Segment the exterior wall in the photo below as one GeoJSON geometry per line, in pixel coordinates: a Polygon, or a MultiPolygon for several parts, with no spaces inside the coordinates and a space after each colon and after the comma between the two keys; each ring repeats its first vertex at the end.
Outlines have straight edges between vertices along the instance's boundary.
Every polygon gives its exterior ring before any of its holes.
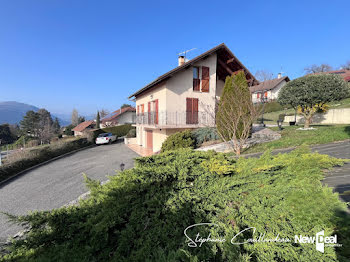
{"type": "MultiPolygon", "coordinates": [[[[312,121],[313,124],[350,124],[350,108],[345,108],[343,109],[331,109],[327,112],[323,114],[318,114],[318,113],[313,116],[312,121]]],[[[293,116],[286,116],[284,120],[286,122],[290,122],[294,121],[295,117],[293,116]]],[[[297,123],[301,123],[300,124],[304,123],[304,119],[303,116],[297,115],[297,123]]]]}
{"type": "Polygon", "coordinates": [[[217,81],[216,92],[216,97],[219,99],[222,95],[225,83],[224,81],[218,79],[217,81]]]}
{"type": "MultiPolygon", "coordinates": [[[[167,104],[166,102],[166,110],[169,112],[186,112],[186,98],[199,98],[199,111],[203,111],[207,110],[211,108],[215,109],[216,81],[216,71],[217,57],[215,53],[204,60],[202,60],[194,65],[200,67],[199,74],[201,79],[202,73],[201,66],[209,67],[209,92],[205,92],[193,91],[193,67],[183,70],[168,80],[166,86],[167,90],[166,95],[167,104]]],[[[202,80],[201,82],[201,89],[202,87],[202,80]]]]}
{"type": "Polygon", "coordinates": [[[117,120],[118,121],[118,125],[129,124],[135,123],[136,117],[136,112],[132,112],[128,111],[130,112],[126,112],[120,115],[117,120]]]}
{"type": "MultiPolygon", "coordinates": [[[[148,111],[148,103],[158,99],[158,113],[166,112],[175,113],[177,112],[185,114],[186,112],[186,98],[199,98],[198,110],[201,112],[206,112],[215,108],[216,84],[217,80],[216,71],[217,57],[215,53],[207,58],[193,65],[200,67],[200,80],[202,77],[202,73],[201,66],[209,67],[209,92],[205,92],[193,91],[193,66],[183,70],[155,88],[145,92],[145,93],[136,97],[136,109],[139,108],[141,114],[141,106],[143,103],[145,115],[148,111]]],[[[185,130],[189,128],[174,129],[163,128],[161,129],[152,129],[153,133],[153,152],[159,151],[164,140],[170,135],[176,132],[185,130]]],[[[138,123],[136,129],[137,136],[136,140],[138,145],[146,147],[146,128],[138,123]]],[[[224,83],[222,80],[221,89],[222,90],[224,83]]],[[[202,87],[202,80],[201,82],[201,89],[202,87]]]]}
{"type": "MultiPolygon", "coordinates": [[[[154,100],[158,99],[158,105],[159,111],[165,111],[166,109],[166,83],[163,83],[163,84],[153,90],[152,90],[141,95],[136,98],[136,109],[137,109],[139,105],[140,112],[137,113],[141,113],[141,106],[143,103],[144,107],[144,111],[146,115],[148,108],[148,102],[154,101],[154,100]]],[[[137,139],[137,144],[141,146],[146,147],[146,135],[145,128],[141,125],[137,125],[136,127],[137,139]]]]}
{"type": "Polygon", "coordinates": [[[168,137],[166,133],[166,129],[153,129],[153,152],[157,152],[161,150],[162,143],[164,142],[167,137],[168,137]]]}
{"type": "MultiPolygon", "coordinates": [[[[281,83],[274,88],[270,90],[267,91],[267,99],[270,100],[276,100],[278,98],[278,94],[282,87],[287,83],[286,81],[282,81],[281,83]]],[[[260,98],[257,98],[257,93],[259,92],[254,92],[256,93],[252,93],[252,99],[253,103],[256,103],[261,101],[261,95],[263,95],[265,94],[261,92],[260,94],[260,98]]]]}

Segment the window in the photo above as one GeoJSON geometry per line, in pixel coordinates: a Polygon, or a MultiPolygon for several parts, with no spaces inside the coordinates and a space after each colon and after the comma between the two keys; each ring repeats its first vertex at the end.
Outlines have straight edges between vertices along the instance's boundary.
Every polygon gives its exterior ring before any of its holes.
{"type": "Polygon", "coordinates": [[[199,67],[193,67],[193,91],[200,91],[200,86],[199,71],[199,67]]]}
{"type": "Polygon", "coordinates": [[[199,79],[199,67],[193,67],[193,79],[199,79]]]}
{"type": "Polygon", "coordinates": [[[141,111],[143,115],[144,113],[144,104],[141,104],[141,111]]]}

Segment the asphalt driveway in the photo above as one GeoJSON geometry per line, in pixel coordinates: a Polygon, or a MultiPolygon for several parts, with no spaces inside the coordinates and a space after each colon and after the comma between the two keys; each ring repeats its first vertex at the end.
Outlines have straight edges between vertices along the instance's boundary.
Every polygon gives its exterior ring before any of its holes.
{"type": "MultiPolygon", "coordinates": [[[[83,150],[34,169],[0,186],[0,211],[18,215],[26,214],[30,211],[37,210],[48,210],[60,207],[75,199],[84,193],[88,191],[84,183],[83,174],[84,172],[89,178],[105,181],[108,175],[114,175],[120,168],[121,163],[125,163],[125,169],[133,167],[133,159],[139,156],[121,142],[110,145],[104,145],[83,150]]],[[[22,228],[7,222],[7,218],[2,214],[0,214],[0,242],[21,230],[22,228]]]]}

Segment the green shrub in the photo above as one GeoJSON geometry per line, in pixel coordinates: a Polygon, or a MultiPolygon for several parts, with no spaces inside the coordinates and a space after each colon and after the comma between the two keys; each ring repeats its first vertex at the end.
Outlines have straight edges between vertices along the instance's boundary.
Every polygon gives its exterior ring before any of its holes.
{"type": "Polygon", "coordinates": [[[130,130],[135,129],[131,124],[126,124],[124,125],[115,126],[111,127],[108,127],[100,129],[94,131],[94,138],[96,138],[99,134],[104,133],[111,133],[116,136],[119,137],[126,136],[130,130]]]}
{"type": "Polygon", "coordinates": [[[135,138],[136,136],[136,129],[130,129],[126,136],[128,138],[135,138]]]}
{"type": "Polygon", "coordinates": [[[281,105],[276,101],[270,101],[272,102],[265,103],[264,106],[264,112],[266,113],[279,111],[284,110],[284,107],[281,105]]]}
{"type": "Polygon", "coordinates": [[[80,138],[67,141],[61,141],[50,145],[46,145],[26,150],[11,154],[8,158],[16,157],[16,159],[12,161],[7,160],[4,165],[0,166],[0,182],[26,169],[56,157],[75,150],[91,145],[86,138],[80,138]]]}
{"type": "Polygon", "coordinates": [[[79,205],[49,211],[37,212],[17,218],[18,222],[29,222],[32,227],[25,240],[17,240],[10,249],[11,253],[3,257],[3,261],[67,261],[112,261],[129,262],[138,261],[162,261],[166,262],[185,261],[289,261],[349,261],[349,233],[350,220],[342,214],[346,209],[346,204],[341,202],[331,188],[322,185],[320,181],[323,177],[323,169],[342,164],[343,161],[303,149],[299,149],[290,153],[273,156],[267,153],[258,159],[250,158],[231,159],[224,155],[211,152],[196,152],[186,148],[136,160],[135,168],[119,172],[117,176],[110,177],[110,182],[104,185],[87,179],[87,183],[91,191],[90,199],[82,200],[79,205]],[[314,244],[294,244],[294,235],[313,236],[322,229],[326,235],[338,234],[338,241],[343,247],[325,247],[325,253],[317,251],[314,244]],[[264,239],[275,238],[279,233],[279,238],[290,238],[292,243],[271,243],[267,242],[233,245],[229,242],[233,236],[250,226],[256,228],[255,235],[250,231],[245,232],[244,239],[257,238],[264,233],[264,239]],[[193,228],[186,233],[194,240],[197,233],[205,239],[210,233],[212,239],[220,236],[226,239],[225,243],[207,242],[200,247],[194,248],[189,247],[184,231],[188,226],[203,222],[214,223],[218,226],[205,226],[193,228]],[[217,163],[224,161],[224,169],[217,163]]]}
{"type": "Polygon", "coordinates": [[[194,148],[196,143],[192,133],[190,130],[185,130],[187,131],[178,132],[172,135],[171,135],[163,142],[161,150],[162,152],[172,150],[183,148],[194,148]]]}
{"type": "Polygon", "coordinates": [[[221,139],[220,138],[215,128],[207,127],[203,127],[205,128],[200,128],[195,130],[192,132],[196,142],[197,147],[201,145],[203,142],[215,140],[221,139]]]}

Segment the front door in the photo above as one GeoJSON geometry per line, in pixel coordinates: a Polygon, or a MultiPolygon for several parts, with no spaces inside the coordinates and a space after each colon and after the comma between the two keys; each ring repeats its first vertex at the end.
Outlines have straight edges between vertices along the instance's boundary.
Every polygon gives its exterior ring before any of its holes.
{"type": "Polygon", "coordinates": [[[149,149],[153,150],[153,134],[152,130],[146,130],[146,148],[149,149]]]}

